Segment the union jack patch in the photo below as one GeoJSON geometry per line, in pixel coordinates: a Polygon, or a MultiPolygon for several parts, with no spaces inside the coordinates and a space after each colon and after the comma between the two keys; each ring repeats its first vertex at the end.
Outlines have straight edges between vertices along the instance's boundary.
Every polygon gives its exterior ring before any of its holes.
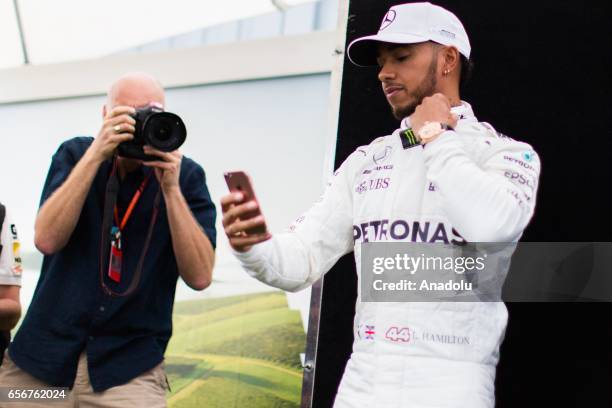
{"type": "Polygon", "coordinates": [[[368,340],[374,340],[375,330],[375,326],[367,325],[366,324],[364,333],[365,335],[365,339],[368,340]]]}

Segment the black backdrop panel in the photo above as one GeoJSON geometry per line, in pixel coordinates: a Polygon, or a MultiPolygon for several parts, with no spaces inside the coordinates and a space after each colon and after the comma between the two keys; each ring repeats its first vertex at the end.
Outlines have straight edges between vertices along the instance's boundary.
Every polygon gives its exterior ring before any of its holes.
{"type": "MultiPolygon", "coordinates": [[[[436,2],[457,14],[466,27],[472,43],[472,56],[476,65],[473,79],[462,93],[462,98],[471,103],[479,120],[492,123],[500,132],[531,144],[541,156],[542,169],[536,214],[522,241],[612,241],[610,231],[612,214],[607,193],[611,184],[608,177],[612,163],[611,99],[607,83],[610,71],[610,11],[606,2],[590,2],[541,0],[525,2],[461,1],[436,2]]],[[[612,304],[508,304],[510,316],[497,377],[497,406],[504,407],[554,406],[563,407],[612,407],[612,304]]],[[[313,403],[314,407],[330,407],[351,349],[356,283],[355,267],[351,256],[346,256],[325,276],[313,403]]],[[[356,68],[345,58],[337,144],[336,167],[357,147],[397,128],[377,80],[377,68],[356,68]]],[[[347,43],[360,36],[376,32],[388,7],[401,1],[350,0],[347,43]]]]}

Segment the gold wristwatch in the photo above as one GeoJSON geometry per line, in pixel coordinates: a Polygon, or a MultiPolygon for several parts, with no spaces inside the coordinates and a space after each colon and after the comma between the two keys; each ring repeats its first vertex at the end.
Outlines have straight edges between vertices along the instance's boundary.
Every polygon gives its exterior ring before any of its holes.
{"type": "Polygon", "coordinates": [[[419,142],[423,145],[433,140],[442,133],[448,130],[452,130],[454,129],[447,124],[438,122],[424,122],[426,123],[422,126],[417,135],[419,139],[419,142]]]}

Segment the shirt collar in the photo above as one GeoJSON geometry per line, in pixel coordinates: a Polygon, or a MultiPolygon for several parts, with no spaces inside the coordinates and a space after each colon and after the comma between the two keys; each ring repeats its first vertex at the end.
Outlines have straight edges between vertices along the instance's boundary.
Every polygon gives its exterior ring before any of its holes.
{"type": "MultiPolygon", "coordinates": [[[[470,104],[464,101],[461,101],[461,104],[457,106],[451,108],[451,112],[457,115],[460,120],[477,121],[472,108],[470,104]]],[[[410,117],[405,117],[401,122],[400,129],[406,129],[411,128],[410,117]]]]}

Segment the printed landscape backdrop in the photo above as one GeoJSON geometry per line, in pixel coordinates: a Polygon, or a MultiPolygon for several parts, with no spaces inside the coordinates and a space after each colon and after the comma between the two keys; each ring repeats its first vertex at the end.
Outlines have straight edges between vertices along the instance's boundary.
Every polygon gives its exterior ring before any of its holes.
{"type": "Polygon", "coordinates": [[[304,350],[305,335],[299,311],[289,309],[286,296],[283,292],[275,291],[202,300],[182,301],[175,304],[174,321],[174,333],[166,354],[166,370],[171,388],[168,398],[169,406],[173,408],[202,407],[249,407],[254,408],[299,407],[302,378],[300,355],[304,350]]]}

